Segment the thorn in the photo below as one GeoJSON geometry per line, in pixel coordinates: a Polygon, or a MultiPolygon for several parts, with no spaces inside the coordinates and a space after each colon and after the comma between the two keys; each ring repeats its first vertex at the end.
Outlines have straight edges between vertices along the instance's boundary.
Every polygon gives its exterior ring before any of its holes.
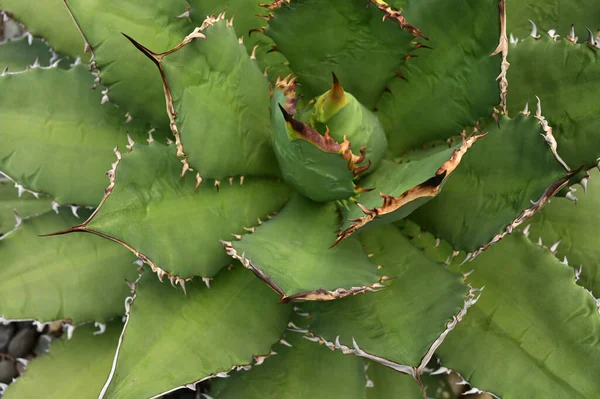
{"type": "Polygon", "coordinates": [[[221,182],[219,180],[215,180],[214,185],[216,188],[218,192],[220,190],[220,186],[221,182]]]}
{"type": "Polygon", "coordinates": [[[559,240],[553,244],[550,248],[550,251],[553,253],[551,254],[555,254],[558,247],[561,241],[562,240],[559,240]]]}
{"type": "Polygon", "coordinates": [[[547,33],[553,40],[557,40],[559,37],[559,36],[556,32],[558,27],[556,26],[548,31],[547,33]]]}
{"type": "Polygon", "coordinates": [[[510,44],[517,45],[519,40],[519,39],[514,36],[513,35],[511,32],[510,36],[510,40],[509,38],[510,44]]]}
{"type": "Polygon", "coordinates": [[[580,183],[583,188],[585,194],[587,191],[588,184],[589,178],[587,175],[586,177],[582,178],[582,181],[581,179],[580,183]]]}
{"type": "Polygon", "coordinates": [[[577,204],[578,202],[578,198],[571,193],[573,192],[568,192],[565,197],[566,198],[570,200],[575,202],[577,204]]]}
{"type": "Polygon", "coordinates": [[[586,27],[586,29],[588,32],[588,39],[587,43],[593,46],[596,46],[595,36],[594,35],[590,29],[586,27]]]}
{"type": "Polygon", "coordinates": [[[526,116],[529,116],[530,114],[529,109],[529,105],[527,101],[525,105],[525,106],[522,112],[520,112],[526,116]]]}
{"type": "Polygon", "coordinates": [[[531,224],[530,224],[528,225],[527,225],[523,231],[523,234],[528,237],[529,235],[531,224]]]}
{"type": "Polygon", "coordinates": [[[537,243],[538,246],[542,247],[543,245],[543,243],[541,237],[539,237],[537,243]]]}
{"type": "Polygon", "coordinates": [[[531,20],[529,18],[529,22],[530,22],[532,26],[532,30],[530,34],[530,36],[534,38],[535,39],[539,39],[540,37],[537,33],[537,27],[535,23],[531,20]]]}
{"type": "Polygon", "coordinates": [[[243,185],[245,178],[245,176],[240,176],[240,185],[243,185]]]}
{"type": "Polygon", "coordinates": [[[126,145],[126,147],[130,152],[135,144],[134,140],[133,140],[129,134],[130,133],[127,133],[128,145],[126,145]]]}
{"type": "Polygon", "coordinates": [[[230,185],[230,187],[233,183],[233,176],[232,176],[231,177],[230,176],[228,180],[230,185]]]}
{"type": "Polygon", "coordinates": [[[169,279],[173,287],[176,288],[175,281],[176,283],[176,276],[172,275],[171,276],[170,274],[169,279]]]}
{"type": "Polygon", "coordinates": [[[564,256],[562,263],[567,266],[568,266],[568,261],[567,256],[564,256]]]}
{"type": "Polygon", "coordinates": [[[195,190],[197,190],[202,182],[203,180],[203,179],[199,173],[199,171],[196,175],[196,181],[195,190]]]}
{"type": "Polygon", "coordinates": [[[153,127],[148,133],[148,137],[147,142],[148,144],[152,144],[154,141],[153,135],[152,134],[155,129],[153,127]]]}
{"type": "Polygon", "coordinates": [[[569,30],[569,35],[565,38],[574,44],[578,43],[577,42],[578,38],[575,33],[575,30],[574,25],[571,25],[570,32],[569,30]]]}
{"type": "Polygon", "coordinates": [[[71,206],[71,210],[73,215],[77,218],[79,218],[78,213],[78,207],[76,206],[71,206]]]}
{"type": "Polygon", "coordinates": [[[536,95],[537,102],[536,111],[536,117],[540,118],[542,117],[542,113],[541,102],[540,98],[536,95]]]}
{"type": "Polygon", "coordinates": [[[260,45],[255,45],[252,50],[250,58],[253,60],[256,60],[256,51],[259,46],[260,45]]]}
{"type": "Polygon", "coordinates": [[[231,233],[232,236],[238,240],[242,240],[242,235],[231,233]]]}
{"type": "Polygon", "coordinates": [[[185,293],[183,294],[187,296],[187,292],[185,282],[185,280],[180,278],[178,281],[184,292],[185,293]]]}
{"type": "Polygon", "coordinates": [[[212,279],[213,278],[206,277],[202,277],[202,280],[207,287],[209,290],[210,288],[210,282],[212,279]]]}

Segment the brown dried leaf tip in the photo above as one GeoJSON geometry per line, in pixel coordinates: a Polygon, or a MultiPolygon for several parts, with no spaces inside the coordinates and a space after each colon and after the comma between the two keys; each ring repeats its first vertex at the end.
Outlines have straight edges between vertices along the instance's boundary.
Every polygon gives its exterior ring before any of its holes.
{"type": "Polygon", "coordinates": [[[410,32],[413,36],[420,37],[428,41],[428,38],[416,27],[407,23],[405,18],[402,14],[403,9],[395,10],[384,1],[382,0],[368,0],[367,3],[367,8],[373,3],[384,13],[383,20],[389,18],[397,23],[404,30],[410,32]]]}
{"type": "Polygon", "coordinates": [[[462,144],[460,148],[454,151],[451,157],[438,169],[433,177],[423,183],[412,188],[403,193],[399,196],[395,197],[384,193],[379,193],[383,200],[382,206],[370,209],[359,203],[355,204],[361,209],[365,216],[355,219],[350,219],[352,225],[339,233],[337,238],[332,247],[336,245],[373,220],[377,217],[394,212],[405,205],[420,198],[431,197],[435,197],[441,188],[442,184],[461,162],[462,158],[467,151],[477,140],[486,134],[475,134],[467,138],[465,132],[461,132],[462,144]]]}
{"type": "Polygon", "coordinates": [[[292,115],[283,107],[279,105],[280,109],[289,128],[295,133],[298,138],[309,142],[325,152],[335,154],[340,154],[344,160],[348,160],[348,169],[352,172],[355,177],[369,169],[371,165],[371,160],[365,165],[359,166],[365,159],[366,155],[365,151],[366,147],[364,146],[360,148],[360,155],[355,155],[351,150],[351,143],[344,135],[344,141],[340,144],[331,137],[329,128],[327,126],[326,131],[323,135],[310,126],[294,119],[292,115]]]}

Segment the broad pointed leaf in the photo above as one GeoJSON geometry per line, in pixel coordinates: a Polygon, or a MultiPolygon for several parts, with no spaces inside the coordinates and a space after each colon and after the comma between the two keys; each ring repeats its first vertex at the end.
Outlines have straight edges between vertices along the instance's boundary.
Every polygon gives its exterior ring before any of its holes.
{"type": "Polygon", "coordinates": [[[59,399],[68,398],[96,399],[107,376],[112,362],[122,328],[120,320],[108,324],[104,333],[96,335],[93,325],[85,325],[76,328],[72,338],[68,340],[65,333],[61,339],[57,339],[52,342],[50,352],[30,362],[24,375],[8,387],[3,397],[4,399],[35,398],[59,399]]]}
{"type": "MultiPolygon", "coordinates": [[[[127,250],[102,239],[88,234],[81,234],[62,237],[40,237],[41,234],[46,234],[69,227],[81,220],[71,215],[69,210],[61,209],[58,215],[52,211],[39,216],[24,220],[16,230],[0,240],[0,257],[2,261],[0,267],[0,314],[8,319],[35,319],[43,322],[69,318],[74,324],[89,321],[103,321],[123,314],[123,301],[130,291],[125,280],[134,281],[138,274],[132,262],[136,259],[127,250]]],[[[84,210],[78,210],[82,218],[90,214],[84,210]]]]}
{"type": "Polygon", "coordinates": [[[288,345],[283,344],[275,345],[273,351],[277,354],[266,359],[262,365],[253,367],[248,371],[237,372],[227,379],[217,379],[211,388],[210,395],[216,399],[235,399],[239,398],[256,399],[302,398],[326,399],[333,398],[364,399],[367,388],[363,360],[357,357],[344,355],[340,352],[332,352],[326,348],[307,341],[299,333],[290,333],[285,337],[285,341],[288,345]]]}
{"type": "Polygon", "coordinates": [[[128,305],[127,320],[123,337],[110,378],[103,390],[104,398],[125,398],[152,397],[197,381],[214,377],[217,373],[226,373],[237,367],[252,364],[254,356],[263,356],[269,354],[272,346],[281,338],[290,314],[290,307],[277,304],[277,297],[261,282],[240,266],[233,270],[222,270],[209,290],[202,284],[195,284],[188,288],[187,296],[174,293],[172,288],[157,281],[150,275],[144,276],[138,285],[134,301],[128,305]]]}
{"type": "Polygon", "coordinates": [[[545,245],[550,246],[560,241],[556,254],[560,261],[566,257],[568,264],[572,266],[577,270],[581,267],[581,274],[578,283],[593,292],[595,296],[600,296],[600,249],[598,245],[598,238],[600,234],[600,175],[596,169],[590,172],[591,177],[586,194],[582,189],[577,191],[578,202],[574,202],[565,198],[553,198],[531,221],[530,236],[534,241],[540,238],[545,245]]]}
{"type": "Polygon", "coordinates": [[[501,56],[490,57],[498,45],[500,37],[500,15],[497,0],[415,0],[408,1],[403,13],[408,21],[418,27],[429,39],[425,44],[431,48],[420,48],[401,70],[401,78],[395,79],[388,85],[389,91],[383,95],[377,106],[383,125],[388,135],[389,149],[393,154],[399,155],[406,151],[438,139],[448,139],[466,126],[473,126],[478,119],[492,115],[493,107],[501,101],[499,87],[495,79],[500,73],[501,56]]]}
{"type": "Polygon", "coordinates": [[[289,61],[290,67],[301,83],[303,93],[310,99],[329,89],[332,70],[344,84],[345,89],[352,94],[369,109],[373,108],[390,80],[394,78],[404,62],[404,56],[414,49],[410,43],[413,38],[412,34],[404,30],[391,18],[382,22],[383,13],[374,5],[365,10],[365,2],[361,0],[312,0],[308,1],[276,2],[279,6],[267,11],[273,13],[274,17],[270,19],[265,33],[274,40],[277,51],[281,52],[289,61]]]}
{"type": "Polygon", "coordinates": [[[464,138],[462,144],[439,151],[417,160],[404,163],[398,163],[385,160],[377,170],[365,178],[359,181],[359,186],[372,191],[362,193],[356,198],[357,202],[345,202],[341,208],[343,219],[342,229],[338,235],[338,240],[342,240],[365,226],[372,226],[389,223],[403,219],[416,209],[436,196],[440,191],[446,180],[459,165],[463,157],[470,147],[482,136],[474,135],[468,138],[464,138]]]}
{"type": "Polygon", "coordinates": [[[516,114],[527,101],[532,111],[537,101],[536,96],[541,100],[542,113],[552,128],[558,147],[558,153],[570,168],[575,169],[582,165],[595,166],[600,155],[600,106],[597,100],[597,95],[600,90],[600,49],[585,44],[575,45],[565,38],[555,41],[542,31],[540,40],[528,38],[510,46],[508,61],[512,64],[508,71],[509,88],[508,93],[509,113],[516,114]]]}
{"type": "Polygon", "coordinates": [[[28,192],[19,192],[12,182],[7,179],[0,179],[0,237],[14,229],[17,224],[17,218],[15,213],[21,218],[28,218],[49,211],[52,207],[52,199],[43,195],[39,198],[28,192]]]}
{"type": "Polygon", "coordinates": [[[434,199],[411,214],[410,219],[415,221],[422,227],[436,236],[445,239],[457,250],[474,251],[478,252],[531,216],[568,181],[567,173],[555,158],[543,135],[543,131],[535,118],[520,115],[513,119],[502,116],[499,120],[499,127],[494,124],[488,127],[486,136],[480,139],[464,157],[459,168],[450,176],[440,194],[434,199]]]}
{"type": "Polygon", "coordinates": [[[230,238],[232,234],[240,234],[257,222],[257,218],[265,219],[268,214],[278,211],[288,199],[289,187],[274,180],[258,178],[237,178],[220,183],[220,188],[207,180],[195,190],[196,180],[189,173],[180,179],[180,163],[176,156],[176,147],[163,145],[156,142],[150,145],[134,144],[132,152],[124,154],[111,173],[111,185],[101,206],[91,218],[73,230],[89,231],[122,244],[148,263],[161,279],[164,274],[182,279],[189,279],[194,276],[211,277],[231,262],[219,243],[220,238],[230,238]]]}
{"type": "Polygon", "coordinates": [[[0,9],[10,13],[17,21],[22,22],[33,35],[46,39],[54,50],[58,52],[74,58],[81,57],[86,63],[90,56],[84,52],[85,47],[85,43],[62,0],[30,0],[26,1],[18,0],[0,0],[0,9]]]}
{"type": "Polygon", "coordinates": [[[434,263],[426,258],[422,251],[413,247],[393,225],[387,225],[362,233],[363,243],[367,251],[373,254],[372,260],[381,265],[381,273],[393,277],[388,287],[374,294],[359,295],[330,302],[314,304],[303,304],[301,308],[310,312],[314,320],[310,328],[311,332],[320,339],[355,350],[354,341],[363,352],[359,353],[402,371],[413,375],[422,371],[436,346],[440,344],[448,330],[454,325],[453,318],[462,313],[470,290],[463,283],[462,275],[445,269],[444,265],[434,263]]]}
{"type": "Polygon", "coordinates": [[[253,233],[242,236],[240,241],[224,242],[224,246],[229,254],[242,262],[244,266],[251,270],[282,297],[282,301],[299,300],[330,300],[371,290],[379,285],[376,265],[370,261],[357,239],[346,240],[336,247],[330,249],[339,223],[339,216],[333,203],[318,204],[297,195],[277,216],[257,227],[253,233]]]}
{"type": "Polygon", "coordinates": [[[113,148],[118,145],[123,147],[128,143],[127,134],[137,137],[147,136],[144,130],[134,122],[125,125],[125,115],[109,103],[101,105],[102,93],[98,90],[91,90],[95,79],[82,64],[69,70],[36,68],[25,73],[4,76],[0,78],[0,156],[0,170],[28,189],[52,195],[58,203],[96,206],[100,202],[107,184],[105,174],[114,160],[113,148]]]}
{"type": "MultiPolygon", "coordinates": [[[[174,48],[163,54],[154,54],[135,42],[136,46],[156,62],[164,79],[165,92],[172,131],[176,138],[178,153],[202,178],[219,179],[242,175],[277,175],[277,163],[269,144],[269,90],[268,81],[240,43],[233,28],[222,14],[217,17],[208,19],[174,48]]],[[[140,39],[145,46],[142,35],[140,39]]]]}
{"type": "Polygon", "coordinates": [[[546,249],[536,246],[520,233],[514,233],[463,267],[475,270],[467,280],[476,287],[485,287],[479,299],[456,329],[450,333],[438,351],[444,366],[459,372],[470,384],[504,398],[596,398],[600,393],[600,382],[596,377],[600,371],[600,348],[597,343],[600,332],[600,316],[594,299],[582,288],[576,285],[573,270],[563,265],[546,249]]]}
{"type": "Polygon", "coordinates": [[[130,0],[125,2],[117,0],[65,0],[67,5],[93,53],[95,65],[99,69],[102,84],[108,87],[108,95],[113,102],[119,105],[127,112],[131,112],[133,117],[148,121],[161,128],[168,126],[163,89],[159,74],[151,63],[122,36],[121,32],[144,41],[145,44],[156,51],[164,51],[176,45],[193,27],[189,19],[182,15],[188,6],[186,0],[160,0],[152,2],[152,7],[144,0],[130,0]]]}

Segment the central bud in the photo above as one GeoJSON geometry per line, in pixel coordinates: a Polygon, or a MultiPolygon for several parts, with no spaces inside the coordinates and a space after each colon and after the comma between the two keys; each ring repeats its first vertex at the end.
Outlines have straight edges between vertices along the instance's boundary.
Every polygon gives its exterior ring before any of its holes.
{"type": "Polygon", "coordinates": [[[322,95],[310,101],[307,107],[302,112],[296,113],[296,97],[294,79],[287,78],[277,81],[272,97],[271,112],[271,136],[284,179],[301,193],[315,201],[343,200],[363,190],[355,183],[358,178],[373,171],[381,161],[387,146],[386,136],[378,119],[373,113],[360,104],[356,98],[345,91],[334,74],[332,88],[322,95]]]}

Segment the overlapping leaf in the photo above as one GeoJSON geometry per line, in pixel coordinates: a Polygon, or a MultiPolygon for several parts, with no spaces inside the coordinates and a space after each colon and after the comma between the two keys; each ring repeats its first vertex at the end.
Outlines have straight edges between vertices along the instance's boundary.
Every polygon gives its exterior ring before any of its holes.
{"type": "Polygon", "coordinates": [[[273,9],[269,10],[274,16],[269,22],[265,33],[275,41],[276,49],[288,59],[292,70],[299,78],[305,95],[311,99],[329,89],[332,70],[344,84],[345,89],[352,94],[369,109],[373,108],[389,81],[396,76],[400,66],[404,63],[404,56],[414,49],[410,42],[413,37],[409,32],[402,30],[394,20],[390,19],[382,23],[383,14],[375,5],[365,10],[365,2],[361,0],[312,0],[308,1],[277,1],[273,9]]]}
{"type": "Polygon", "coordinates": [[[50,399],[61,399],[67,397],[75,397],[83,399],[96,399],[109,372],[122,327],[120,320],[108,324],[104,333],[96,335],[92,324],[78,327],[69,341],[65,333],[62,338],[52,341],[50,352],[28,364],[26,373],[19,378],[17,382],[8,387],[3,397],[7,399],[16,398],[31,398],[42,397],[50,399]]]}
{"type": "Polygon", "coordinates": [[[255,228],[253,233],[242,236],[240,241],[223,242],[227,252],[262,279],[282,297],[282,301],[299,300],[331,300],[371,290],[378,285],[377,266],[369,260],[358,240],[353,238],[343,242],[336,247],[331,248],[339,222],[339,216],[333,203],[318,204],[296,195],[276,217],[255,228]]]}
{"type": "Polygon", "coordinates": [[[210,182],[203,183],[195,190],[196,181],[189,173],[180,179],[180,163],[176,156],[175,145],[167,146],[155,142],[150,145],[135,144],[131,153],[124,154],[111,173],[111,184],[104,202],[94,216],[70,231],[89,231],[122,244],[148,263],[162,280],[163,274],[176,277],[181,282],[194,276],[211,277],[231,262],[219,243],[219,238],[230,238],[232,234],[242,234],[245,228],[255,225],[258,218],[266,219],[267,214],[278,211],[287,200],[289,193],[288,186],[271,179],[238,177],[229,181],[225,181],[217,187],[210,182]]]}
{"type": "Polygon", "coordinates": [[[519,39],[525,39],[532,31],[532,26],[529,20],[534,21],[537,27],[537,34],[542,35],[546,32],[552,29],[556,29],[562,37],[567,35],[571,25],[575,24],[575,33],[583,40],[587,39],[588,34],[586,27],[596,29],[600,18],[600,10],[590,2],[585,0],[572,1],[564,0],[507,0],[507,27],[508,33],[519,39]]]}
{"type": "MultiPolygon", "coordinates": [[[[89,321],[103,321],[123,314],[123,301],[130,291],[125,280],[134,281],[138,274],[132,262],[136,259],[127,250],[100,238],[87,234],[72,235],[60,238],[38,236],[67,228],[81,221],[70,214],[70,210],[62,209],[58,214],[51,211],[40,216],[24,220],[16,230],[0,240],[0,257],[2,261],[0,267],[0,314],[8,319],[36,319],[43,322],[69,318],[74,324],[89,321]]],[[[89,216],[89,211],[79,210],[81,217],[89,216]]]]}
{"type": "Polygon", "coordinates": [[[311,313],[314,321],[309,328],[318,341],[322,339],[335,344],[338,349],[354,349],[355,353],[375,359],[402,372],[414,375],[421,372],[435,348],[444,338],[446,330],[450,330],[455,323],[452,318],[461,314],[468,301],[469,289],[463,282],[463,275],[446,270],[444,266],[428,260],[422,252],[411,245],[393,225],[386,225],[362,233],[363,243],[367,251],[373,254],[372,260],[381,265],[380,273],[393,277],[388,287],[375,294],[366,294],[318,304],[302,304],[301,308],[311,313]],[[354,346],[354,341],[361,352],[354,346]]]}
{"type": "Polygon", "coordinates": [[[139,49],[156,62],[164,79],[165,91],[172,131],[175,136],[179,156],[185,157],[185,162],[203,178],[220,179],[242,175],[277,175],[277,163],[269,144],[269,93],[268,82],[254,61],[239,42],[235,31],[222,13],[216,17],[207,18],[204,23],[173,49],[161,54],[156,54],[134,42],[139,49]]]}
{"type": "Polygon", "coordinates": [[[23,71],[36,62],[36,58],[41,66],[49,66],[52,55],[48,46],[41,39],[35,39],[25,36],[12,40],[8,40],[0,44],[0,71],[10,71],[12,72],[23,71]]]}
{"type": "Polygon", "coordinates": [[[540,32],[541,37],[538,41],[530,37],[510,46],[509,59],[511,66],[508,72],[509,87],[508,94],[509,113],[516,114],[528,100],[533,109],[537,95],[541,101],[543,114],[551,126],[558,145],[558,152],[568,166],[574,169],[582,165],[595,166],[600,155],[600,106],[596,100],[600,87],[600,49],[586,44],[575,45],[567,39],[553,40],[544,32],[540,32]]]}
{"type": "Polygon", "coordinates": [[[146,131],[137,123],[125,124],[125,115],[109,103],[101,105],[102,93],[98,90],[91,90],[95,80],[82,64],[69,70],[36,68],[24,73],[4,75],[0,79],[0,170],[28,189],[52,195],[58,203],[96,206],[101,201],[106,184],[105,174],[114,160],[113,147],[118,146],[123,147],[128,143],[127,134],[136,137],[147,137],[146,131]]]}
{"type": "Polygon", "coordinates": [[[7,179],[0,178],[0,237],[14,229],[17,223],[16,214],[22,218],[26,218],[40,214],[50,210],[52,207],[52,200],[46,196],[39,196],[39,198],[28,192],[19,192],[12,182],[7,179]]]}
{"type": "Polygon", "coordinates": [[[434,199],[412,213],[410,217],[426,230],[448,241],[457,250],[478,251],[532,215],[557,191],[568,181],[566,172],[554,156],[544,137],[544,132],[535,118],[520,115],[513,119],[502,117],[498,120],[499,126],[493,125],[488,127],[486,136],[480,139],[464,157],[459,168],[451,175],[440,194],[434,199]]]}
{"type": "Polygon", "coordinates": [[[418,27],[430,39],[425,44],[433,49],[421,49],[416,53],[417,57],[409,59],[401,71],[403,79],[394,79],[389,85],[389,92],[383,95],[377,106],[388,137],[389,150],[396,155],[437,139],[447,139],[465,126],[473,126],[478,119],[492,115],[493,107],[501,101],[499,87],[495,79],[500,73],[501,56],[489,56],[498,46],[500,35],[500,15],[497,0],[463,0],[450,2],[443,0],[408,1],[403,13],[408,21],[418,27]]]}
{"type": "Polygon", "coordinates": [[[582,288],[576,285],[573,270],[563,265],[546,249],[536,246],[520,233],[514,233],[462,267],[475,270],[467,280],[476,287],[485,287],[479,300],[468,312],[467,316],[447,338],[438,351],[444,365],[458,372],[477,388],[492,392],[503,398],[541,397],[572,398],[596,398],[600,393],[600,383],[596,376],[600,371],[600,350],[597,344],[600,333],[600,316],[594,299],[582,288]]]}
{"type": "Polygon", "coordinates": [[[163,89],[159,74],[154,66],[122,36],[121,32],[133,37],[144,39],[145,44],[156,51],[165,51],[178,44],[193,27],[189,19],[184,16],[177,18],[187,11],[188,3],[184,0],[164,0],[154,1],[150,7],[145,0],[122,1],[116,0],[66,0],[67,5],[94,55],[94,61],[100,72],[101,82],[109,88],[109,96],[112,101],[131,113],[133,117],[148,121],[159,127],[168,127],[163,89]]]}
{"type": "Polygon", "coordinates": [[[249,272],[238,266],[233,270],[223,270],[209,290],[200,283],[189,287],[187,296],[173,294],[172,288],[144,275],[139,283],[135,298],[128,308],[126,325],[113,369],[103,391],[104,397],[114,398],[152,397],[197,381],[225,374],[238,366],[251,365],[255,356],[265,356],[269,354],[272,346],[281,338],[290,314],[290,306],[277,304],[277,296],[249,272]]]}
{"type": "Polygon", "coordinates": [[[32,34],[47,39],[50,43],[52,48],[56,51],[74,58],[80,57],[85,61],[89,60],[89,55],[84,52],[84,41],[62,0],[32,0],[28,1],[14,0],[0,0],[0,9],[12,14],[15,19],[23,23],[32,34]]]}
{"type": "Polygon", "coordinates": [[[290,333],[285,342],[290,345],[280,344],[275,347],[276,355],[265,360],[264,364],[247,371],[237,372],[229,378],[216,380],[211,389],[210,395],[216,399],[237,398],[243,397],[248,399],[259,398],[263,399],[278,398],[323,398],[342,397],[351,399],[378,398],[387,398],[417,399],[423,397],[421,390],[414,379],[373,362],[368,362],[357,357],[345,355],[337,351],[332,352],[327,349],[304,340],[299,334],[290,333]]]}
{"type": "Polygon", "coordinates": [[[397,163],[390,161],[386,161],[374,172],[365,178],[359,181],[360,186],[371,191],[360,194],[357,199],[358,203],[352,202],[346,202],[341,208],[343,219],[342,229],[338,235],[338,241],[344,239],[358,230],[368,225],[386,224],[403,219],[416,209],[436,196],[440,191],[446,180],[459,165],[464,155],[469,149],[482,135],[474,135],[463,139],[462,144],[440,151],[432,153],[420,159],[405,163],[397,163]]]}
{"type": "Polygon", "coordinates": [[[581,266],[581,274],[578,283],[592,291],[596,296],[600,296],[600,249],[597,244],[600,233],[600,174],[594,169],[591,173],[591,177],[586,194],[580,189],[577,193],[578,202],[574,202],[564,198],[554,198],[531,220],[530,235],[535,241],[539,236],[545,245],[550,246],[560,241],[560,245],[556,249],[556,255],[560,260],[567,259],[568,263],[578,270],[581,266]]]}

